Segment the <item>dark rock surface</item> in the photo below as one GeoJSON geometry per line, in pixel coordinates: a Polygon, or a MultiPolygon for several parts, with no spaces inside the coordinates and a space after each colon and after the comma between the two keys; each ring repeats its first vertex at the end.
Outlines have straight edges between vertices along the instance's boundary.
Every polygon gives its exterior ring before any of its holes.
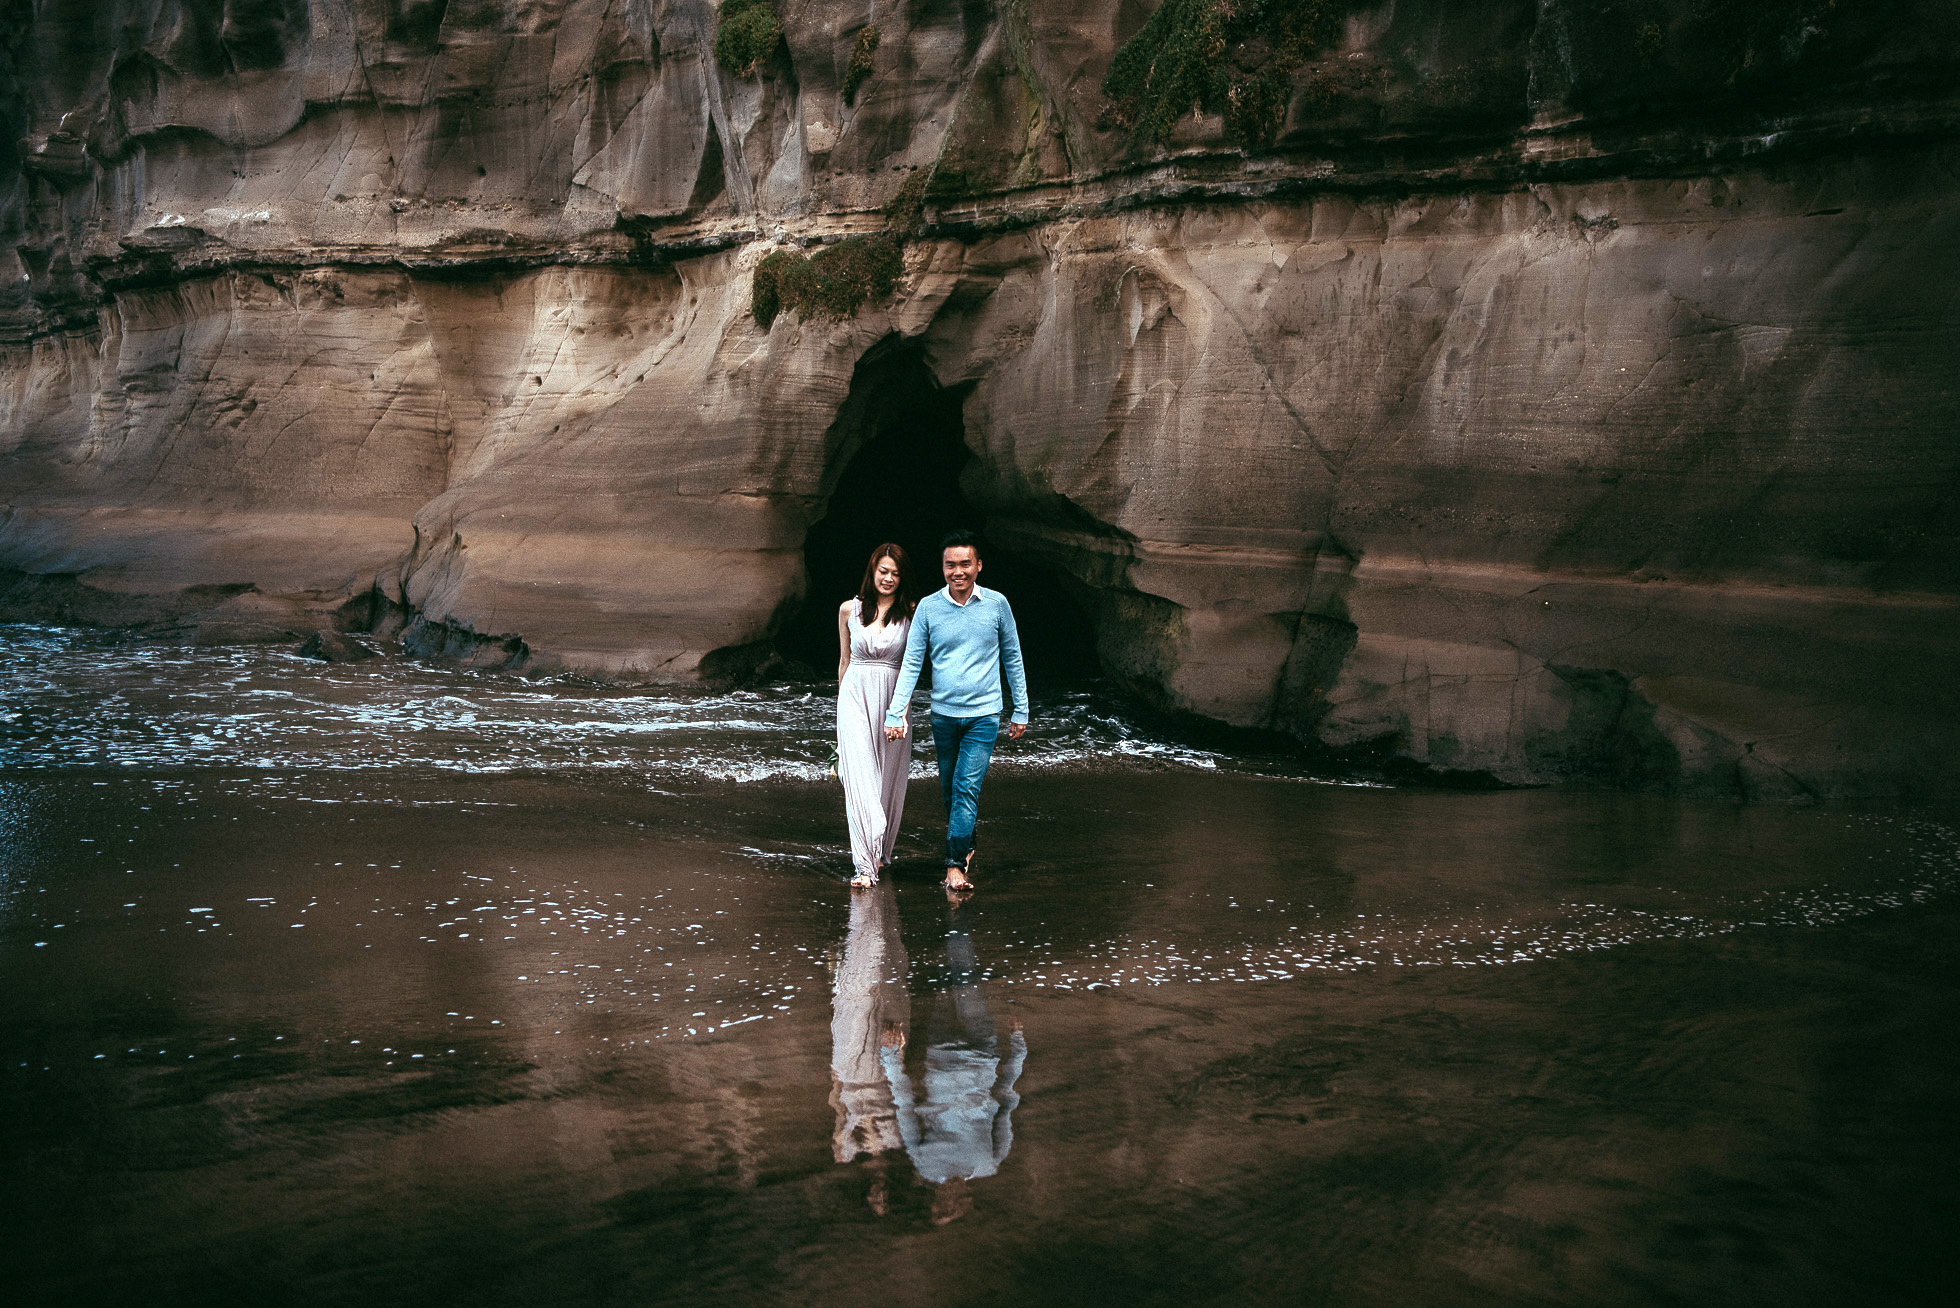
{"type": "MultiPolygon", "coordinates": [[[[675,680],[755,661],[803,593],[803,539],[866,433],[845,402],[866,356],[904,340],[942,386],[963,388],[968,492],[998,540],[1055,570],[1092,615],[1104,668],[1168,708],[1425,767],[1523,782],[1578,778],[1753,799],[1953,793],[1960,721],[1959,518],[1960,8],[1948,3],[1403,3],[1348,7],[1339,35],[1293,71],[1271,147],[1242,150],[1221,111],[1182,116],[1159,143],[1137,141],[1100,87],[1149,8],[1109,0],[879,7],[871,75],[843,96],[867,7],[782,0],[783,49],[749,78],[719,67],[707,0],[398,5],[371,0],[48,0],[0,49],[0,358],[0,602],[10,614],[165,628],[206,640],[293,638],[355,608],[400,625],[408,650],[481,664],[675,680]],[[895,293],[840,323],[751,317],[748,274],[767,252],[883,228],[885,205],[922,168],[925,210],[895,293]]],[[[1255,41],[1232,77],[1265,76],[1255,41]]]]}
{"type": "Polygon", "coordinates": [[[346,634],[328,629],[319,629],[306,638],[298,650],[299,656],[331,663],[346,663],[363,661],[378,657],[378,652],[364,643],[346,634]]]}

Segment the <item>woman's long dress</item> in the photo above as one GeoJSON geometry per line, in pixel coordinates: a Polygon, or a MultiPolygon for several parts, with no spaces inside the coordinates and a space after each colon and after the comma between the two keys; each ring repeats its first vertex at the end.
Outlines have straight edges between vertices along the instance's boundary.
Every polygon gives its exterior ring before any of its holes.
{"type": "Polygon", "coordinates": [[[853,600],[849,616],[850,661],[839,688],[837,749],[840,779],[844,790],[853,861],[857,873],[874,875],[890,858],[904,806],[912,743],[909,737],[887,742],[883,724],[897,680],[910,627],[909,619],[866,629],[861,620],[860,601],[853,600]]]}

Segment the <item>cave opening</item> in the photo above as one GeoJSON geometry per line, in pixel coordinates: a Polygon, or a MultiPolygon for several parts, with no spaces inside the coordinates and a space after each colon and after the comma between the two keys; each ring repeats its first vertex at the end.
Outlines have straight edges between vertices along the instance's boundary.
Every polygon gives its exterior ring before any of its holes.
{"type": "Polygon", "coordinates": [[[913,561],[921,596],[941,587],[939,541],[960,527],[979,531],[984,541],[981,584],[1006,596],[1013,607],[1031,685],[1048,687],[1095,676],[1099,671],[1093,625],[1050,568],[1003,547],[987,534],[987,517],[969,498],[961,484],[975,457],[965,442],[963,407],[970,386],[940,387],[917,345],[892,341],[871,351],[859,364],[837,421],[846,428],[838,448],[848,461],[837,478],[822,518],[809,529],[805,544],[806,599],[778,637],[781,654],[827,678],[837,661],[836,606],[857,592],[870,551],[887,540],[901,545],[913,561]]]}

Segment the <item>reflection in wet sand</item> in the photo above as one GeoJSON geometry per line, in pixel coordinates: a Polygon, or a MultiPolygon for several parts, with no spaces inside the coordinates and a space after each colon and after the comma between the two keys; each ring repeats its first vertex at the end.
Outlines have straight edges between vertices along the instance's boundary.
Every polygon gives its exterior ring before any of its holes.
{"type": "Polygon", "coordinates": [[[20,1195],[0,1233],[7,1288],[21,1302],[759,1305],[887,1302],[1491,1304],[1945,1302],[1960,1193],[1960,1044],[1928,1036],[1960,1025],[1960,838],[1946,813],[1730,810],[1643,796],[1540,792],[1467,795],[1342,787],[1122,750],[1075,725],[1097,702],[1036,704],[1039,740],[989,784],[987,889],[954,911],[933,891],[930,831],[903,833],[897,889],[851,895],[836,789],[797,770],[828,724],[793,695],[643,696],[396,666],[322,670],[264,651],[129,652],[45,634],[0,654],[0,1148],[20,1195]]]}
{"type": "Polygon", "coordinates": [[[971,1211],[968,1182],[995,1175],[1012,1147],[1012,1114],[1020,1100],[1015,1088],[1026,1058],[1026,1039],[1018,1019],[1011,1020],[1005,1057],[985,994],[965,907],[956,901],[947,904],[944,967],[931,976],[931,1013],[922,1074],[916,1083],[906,1066],[910,1009],[906,958],[895,892],[888,881],[852,894],[848,929],[833,988],[831,1103],[834,1112],[833,1155],[838,1163],[859,1162],[868,1174],[867,1203],[881,1217],[889,1211],[888,1154],[903,1148],[918,1180],[933,1188],[932,1221],[941,1226],[971,1211]]]}
{"type": "Polygon", "coordinates": [[[909,1018],[909,998],[906,988],[907,965],[892,884],[888,881],[852,893],[848,931],[833,987],[831,1102],[834,1112],[833,1155],[840,1164],[862,1159],[871,1179],[866,1199],[875,1213],[884,1215],[888,1207],[885,1153],[904,1147],[897,1107],[880,1058],[881,1041],[893,1040],[902,1045],[909,1018]]]}
{"type": "Polygon", "coordinates": [[[883,1059],[897,1108],[899,1125],[907,1152],[920,1179],[935,1187],[932,1216],[935,1225],[949,1223],[971,1210],[967,1182],[994,1175],[1012,1147],[1012,1113],[1020,1100],[1014,1089],[1026,1057],[1026,1040],[1018,1019],[1011,1022],[1007,1057],[1003,1058],[983,987],[963,904],[948,902],[945,971],[936,984],[923,1075],[923,1100],[905,1069],[903,1039],[885,1041],[883,1059]]]}

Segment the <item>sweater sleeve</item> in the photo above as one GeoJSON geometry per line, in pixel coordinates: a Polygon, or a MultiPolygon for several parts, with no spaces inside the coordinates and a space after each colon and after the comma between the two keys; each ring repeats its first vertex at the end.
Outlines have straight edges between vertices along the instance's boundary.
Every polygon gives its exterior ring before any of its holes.
{"type": "Polygon", "coordinates": [[[1002,597],[999,635],[1001,660],[1012,702],[1011,722],[1026,725],[1030,718],[1030,704],[1018,631],[1010,604],[1002,597]]]}
{"type": "Polygon", "coordinates": [[[1011,1113],[1019,1106],[1020,1098],[1013,1088],[1023,1068],[1027,1052],[1025,1036],[1021,1030],[1016,1030],[1011,1034],[1009,1055],[1000,1065],[992,1093],[1000,1108],[994,1122],[994,1159],[997,1166],[1004,1161],[1012,1146],[1011,1113]]]}
{"type": "Polygon", "coordinates": [[[905,714],[921,673],[929,639],[930,617],[922,604],[914,615],[900,671],[885,718],[886,727],[897,727],[903,725],[905,714]]]}
{"type": "Polygon", "coordinates": [[[908,1151],[915,1151],[919,1146],[921,1134],[913,1084],[903,1068],[903,1049],[880,1047],[880,1064],[892,1093],[901,1137],[908,1151]]]}

